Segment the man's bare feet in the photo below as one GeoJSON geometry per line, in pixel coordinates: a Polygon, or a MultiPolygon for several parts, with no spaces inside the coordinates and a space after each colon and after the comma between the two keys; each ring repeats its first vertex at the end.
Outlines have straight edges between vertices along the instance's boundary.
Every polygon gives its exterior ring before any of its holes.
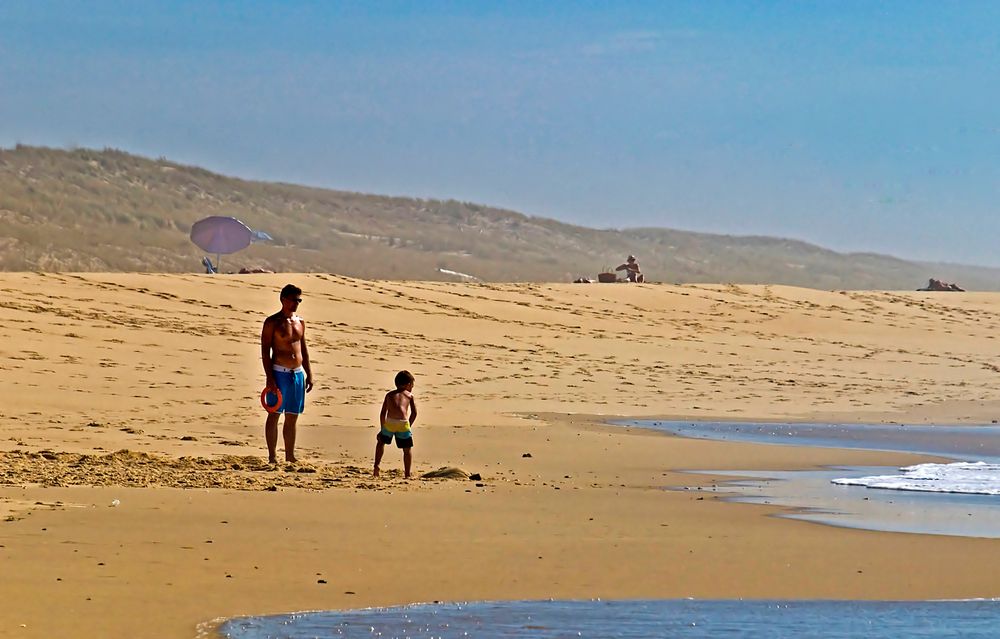
{"type": "Polygon", "coordinates": [[[278,463],[276,457],[269,457],[268,462],[266,462],[270,465],[275,465],[278,463]]]}
{"type": "Polygon", "coordinates": [[[374,466],[372,475],[376,478],[380,476],[380,470],[378,466],[374,466]]]}
{"type": "Polygon", "coordinates": [[[285,461],[288,463],[295,463],[298,461],[297,458],[292,455],[291,456],[287,455],[286,454],[285,461]]]}

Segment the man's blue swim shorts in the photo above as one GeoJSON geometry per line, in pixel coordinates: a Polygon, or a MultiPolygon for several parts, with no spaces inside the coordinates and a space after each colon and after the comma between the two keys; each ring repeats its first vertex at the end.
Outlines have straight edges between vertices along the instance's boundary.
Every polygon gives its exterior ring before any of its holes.
{"type": "Polygon", "coordinates": [[[277,412],[284,413],[300,414],[304,412],[306,389],[306,378],[303,366],[293,369],[277,365],[273,366],[275,382],[282,396],[282,403],[277,412]]]}

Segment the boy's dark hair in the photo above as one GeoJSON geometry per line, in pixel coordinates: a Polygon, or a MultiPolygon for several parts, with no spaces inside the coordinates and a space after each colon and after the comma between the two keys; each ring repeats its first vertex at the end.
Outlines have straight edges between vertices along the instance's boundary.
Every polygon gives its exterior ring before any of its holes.
{"type": "Polygon", "coordinates": [[[282,289],[280,295],[281,299],[292,298],[296,298],[302,295],[302,290],[298,287],[292,284],[286,284],[282,289]]]}
{"type": "Polygon", "coordinates": [[[394,379],[394,382],[397,389],[407,385],[415,380],[414,376],[406,370],[404,370],[397,373],[394,379]]]}

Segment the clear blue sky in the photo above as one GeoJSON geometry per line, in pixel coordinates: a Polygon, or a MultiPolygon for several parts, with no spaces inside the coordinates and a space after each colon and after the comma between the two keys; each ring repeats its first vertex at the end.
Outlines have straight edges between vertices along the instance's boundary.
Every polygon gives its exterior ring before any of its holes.
{"type": "Polygon", "coordinates": [[[932,1],[508,2],[60,2],[6,0],[0,4],[0,143],[119,148],[249,178],[284,181],[366,192],[475,201],[594,227],[660,226],[700,231],[793,237],[843,251],[876,251],[908,258],[1000,265],[1000,3],[932,1]]]}

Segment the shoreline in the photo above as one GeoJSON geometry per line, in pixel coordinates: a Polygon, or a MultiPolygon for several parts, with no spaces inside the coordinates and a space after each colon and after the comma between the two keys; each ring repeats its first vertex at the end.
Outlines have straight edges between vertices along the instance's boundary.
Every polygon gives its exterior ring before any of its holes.
{"type": "MultiPolygon", "coordinates": [[[[350,561],[358,580],[337,581],[344,568],[331,569],[328,557],[340,544],[316,534],[309,541],[318,561],[302,548],[295,551],[294,569],[270,572],[287,588],[297,572],[299,585],[278,595],[260,587],[192,599],[167,596],[180,583],[167,580],[174,570],[149,568],[165,560],[141,552],[139,565],[116,575],[138,585],[157,602],[145,613],[177,629],[162,636],[191,637],[195,626],[215,629],[224,619],[312,610],[343,610],[418,602],[563,598],[831,599],[918,600],[996,597],[994,574],[1000,563],[987,557],[998,541],[965,538],[938,540],[935,536],[855,530],[784,518],[795,508],[731,502],[724,486],[714,493],[665,490],[675,485],[710,487],[729,478],[718,475],[692,475],[683,470],[643,469],[647,482],[620,475],[627,483],[590,487],[590,495],[566,505],[558,496],[574,482],[566,481],[555,490],[558,478],[543,470],[532,485],[506,486],[494,476],[485,477],[488,488],[468,496],[465,482],[441,482],[415,488],[395,479],[381,492],[288,489],[276,493],[158,488],[23,488],[29,500],[45,494],[63,510],[35,511],[28,519],[48,535],[60,529],[84,531],[94,516],[129,512],[136,529],[116,541],[161,546],[168,541],[149,534],[165,509],[184,516],[169,527],[183,554],[205,549],[206,559],[226,567],[215,575],[172,551],[188,576],[198,576],[182,590],[204,593],[231,579],[251,578],[264,563],[247,559],[237,538],[218,539],[225,526],[238,524],[235,513],[263,506],[268,497],[282,497],[286,502],[273,517],[252,518],[255,530],[310,529],[317,509],[328,507],[367,515],[351,527],[350,538],[364,537],[398,518],[402,526],[432,511],[441,519],[420,537],[422,547],[433,548],[445,538],[450,549],[442,556],[440,548],[408,567],[435,585],[434,595],[422,599],[406,587],[370,588],[393,580],[397,559],[356,546],[374,565],[373,576],[366,562],[350,561]],[[705,563],[679,555],[669,559],[677,565],[650,570],[648,563],[673,536],[662,536],[679,525],[682,545],[696,555],[724,554],[705,563]],[[914,568],[911,552],[921,556],[920,571],[967,569],[941,584],[899,585],[893,576],[914,568]],[[758,566],[777,565],[790,559],[802,565],[785,578],[779,575],[721,585],[718,578],[742,563],[736,574],[754,574],[758,566]],[[570,523],[579,526],[593,517],[601,521],[611,517],[610,534],[574,543],[570,523]],[[472,565],[484,567],[473,571],[461,558],[484,553],[479,541],[486,521],[492,542],[520,533],[514,544],[487,551],[472,565]],[[612,555],[592,569],[610,578],[595,583],[592,570],[577,567],[580,549],[612,555]],[[486,566],[495,571],[500,563],[512,563],[504,572],[511,583],[481,583],[486,566]],[[529,531],[516,530],[538,516],[524,509],[523,499],[552,514],[529,531]],[[741,539],[741,553],[724,542],[734,525],[753,533],[741,539]],[[772,541],[789,534],[799,539],[790,551],[775,553],[772,541]],[[668,522],[649,522],[645,512],[664,506],[672,513],[668,522]],[[541,571],[530,564],[556,554],[557,572],[541,571]],[[150,573],[164,575],[158,586],[145,581],[150,573]],[[340,590],[332,595],[316,591],[332,584],[340,590]],[[540,560],[530,553],[546,538],[540,560]],[[846,564],[857,569],[830,571],[830,565],[846,564]],[[822,584],[805,576],[823,570],[822,584]],[[458,501],[464,497],[476,510],[467,512],[458,501]],[[234,551],[215,554],[220,542],[234,551]],[[879,575],[876,580],[859,576],[870,570],[879,575]],[[670,578],[679,566],[686,579],[670,578]],[[110,508],[110,499],[121,499],[121,506],[110,508]],[[644,565],[640,575],[627,568],[644,565]]],[[[596,438],[626,447],[626,455],[655,460],[657,450],[690,459],[739,461],[755,450],[754,465],[762,469],[803,468],[867,461],[883,465],[925,459],[922,455],[855,450],[735,444],[681,438],[642,429],[627,430],[598,421],[580,422],[577,415],[549,422],[567,439],[579,430],[594,429],[596,438]]],[[[89,573],[79,586],[100,578],[103,567],[84,569],[64,553],[65,573],[89,573]]],[[[127,623],[108,636],[128,636],[139,628],[127,623]]],[[[62,541],[62,544],[100,545],[98,537],[62,541]]],[[[27,556],[21,570],[30,570],[37,560],[27,556]]],[[[109,628],[106,620],[93,619],[94,627],[109,628]]],[[[534,440],[540,447],[546,438],[539,434],[534,440]]],[[[379,535],[388,548],[392,538],[379,535]]]]}
{"type": "MultiPolygon", "coordinates": [[[[876,534],[892,545],[891,538],[899,536],[936,537],[936,534],[886,531],[862,527],[848,527],[825,521],[801,519],[795,516],[808,510],[798,506],[742,501],[738,491],[728,490],[724,483],[737,480],[741,474],[720,474],[718,469],[699,471],[671,468],[665,475],[691,478],[691,482],[675,485],[671,483],[650,487],[654,490],[681,494],[690,489],[695,500],[712,500],[719,504],[751,507],[746,516],[804,524],[808,526],[859,533],[876,534]],[[713,487],[711,495],[699,489],[713,487]]],[[[763,465],[763,472],[786,470],[816,470],[866,460],[872,465],[889,466],[939,460],[947,457],[913,452],[783,445],[787,455],[761,456],[754,463],[763,465]]],[[[620,426],[612,423],[626,418],[603,415],[549,414],[539,413],[551,425],[559,424],[570,428],[589,429],[613,436],[619,433],[675,440],[706,443],[710,453],[713,444],[730,444],[716,440],[699,440],[639,426],[620,426]]],[[[692,597],[675,593],[661,598],[674,600],[689,599],[709,601],[760,600],[803,601],[964,601],[997,600],[1000,590],[992,597],[975,596],[962,599],[930,596],[897,596],[887,599],[880,595],[844,596],[786,595],[782,597],[762,596],[692,597]]],[[[480,599],[466,597],[443,600],[389,601],[331,608],[290,610],[270,614],[279,615],[334,611],[346,611],[412,605],[508,601],[535,601],[561,598],[550,594],[527,599],[518,596],[480,599]]],[[[232,617],[219,617],[201,626],[209,637],[223,637],[219,630],[223,623],[236,618],[262,615],[251,613],[232,617]]],[[[594,599],[603,600],[646,599],[650,597],[602,595],[591,597],[573,597],[564,600],[574,601],[594,599]]],[[[735,447],[754,449],[773,446],[768,444],[737,442],[735,447]]],[[[747,419],[743,422],[780,423],[786,420],[761,420],[747,419]]],[[[996,543],[995,538],[955,537],[996,543]]],[[[694,420],[682,418],[678,421],[712,421],[707,419],[694,420]]],[[[927,592],[942,592],[932,587],[927,592]]],[[[802,420],[796,423],[813,423],[802,420]]]]}
{"type": "Polygon", "coordinates": [[[857,421],[985,421],[1000,415],[1000,389],[995,387],[1000,295],[828,292],[770,286],[598,287],[365,281],[324,275],[253,275],[211,279],[193,274],[0,274],[6,297],[0,308],[0,363],[7,381],[0,416],[0,562],[0,637],[136,637],[154,628],[165,639],[192,637],[199,623],[218,618],[436,601],[566,598],[797,598],[914,600],[997,596],[1000,542],[988,540],[858,531],[767,516],[782,508],[725,502],[703,491],[671,492],[662,487],[693,483],[683,469],[795,469],[831,465],[902,465],[925,456],[692,440],[602,424],[600,420],[686,413],[682,419],[790,420],[857,421]],[[258,344],[260,323],[287,280],[302,286],[316,383],[299,428],[300,466],[264,471],[248,460],[264,458],[258,344]],[[379,394],[402,367],[416,373],[421,411],[414,452],[416,474],[447,466],[482,474],[482,481],[402,481],[398,450],[387,450],[380,482],[369,478],[379,394]],[[644,319],[622,328],[623,308],[644,319]],[[941,335],[940,316],[951,319],[941,335]]]}
{"type": "MultiPolygon", "coordinates": [[[[838,464],[813,468],[756,470],[742,469],[700,469],[685,471],[695,476],[709,476],[718,484],[711,489],[720,493],[720,500],[740,503],[777,505],[790,511],[771,515],[838,527],[909,534],[926,534],[981,538],[1000,538],[1000,516],[995,511],[996,483],[987,486],[975,485],[942,486],[943,475],[936,475],[932,489],[865,488],[867,482],[831,481],[843,477],[892,476],[897,484],[902,480],[900,464],[859,466],[838,464]]],[[[905,467],[936,465],[949,469],[962,462],[1000,463],[1000,431],[995,424],[971,425],[917,425],[858,423],[827,424],[810,422],[766,421],[717,422],[712,420],[679,420],[643,419],[612,421],[614,426],[649,430],[672,437],[771,446],[857,450],[879,453],[917,455],[919,462],[907,461],[905,467]],[[738,424],[766,427],[763,429],[727,428],[738,424]],[[772,425],[781,426],[780,432],[764,430],[772,425]],[[989,431],[977,435],[976,430],[989,431]]],[[[688,486],[676,486],[673,490],[690,490],[688,486]]]]}
{"type": "Polygon", "coordinates": [[[977,494],[915,492],[893,490],[857,492],[848,495],[829,483],[832,478],[860,474],[871,474],[886,467],[840,466],[818,471],[735,471],[731,473],[709,472],[713,477],[721,477],[719,491],[725,493],[720,499],[737,503],[772,504],[789,510],[772,516],[807,521],[821,525],[900,534],[918,534],[990,539],[1000,538],[1000,516],[996,512],[993,496],[977,494]]]}
{"type": "Polygon", "coordinates": [[[737,634],[748,637],[778,637],[796,639],[807,629],[823,629],[824,636],[843,638],[866,636],[893,639],[919,633],[926,636],[951,635],[992,639],[1000,609],[1000,601],[875,602],[733,600],[538,600],[529,601],[416,604],[401,607],[307,613],[271,618],[241,618],[225,624],[236,638],[287,636],[294,637],[317,637],[333,631],[350,636],[404,636],[417,628],[441,639],[489,635],[496,628],[506,636],[515,628],[530,629],[532,636],[557,639],[577,629],[577,635],[642,637],[649,636],[685,636],[704,639],[737,634]]]}

